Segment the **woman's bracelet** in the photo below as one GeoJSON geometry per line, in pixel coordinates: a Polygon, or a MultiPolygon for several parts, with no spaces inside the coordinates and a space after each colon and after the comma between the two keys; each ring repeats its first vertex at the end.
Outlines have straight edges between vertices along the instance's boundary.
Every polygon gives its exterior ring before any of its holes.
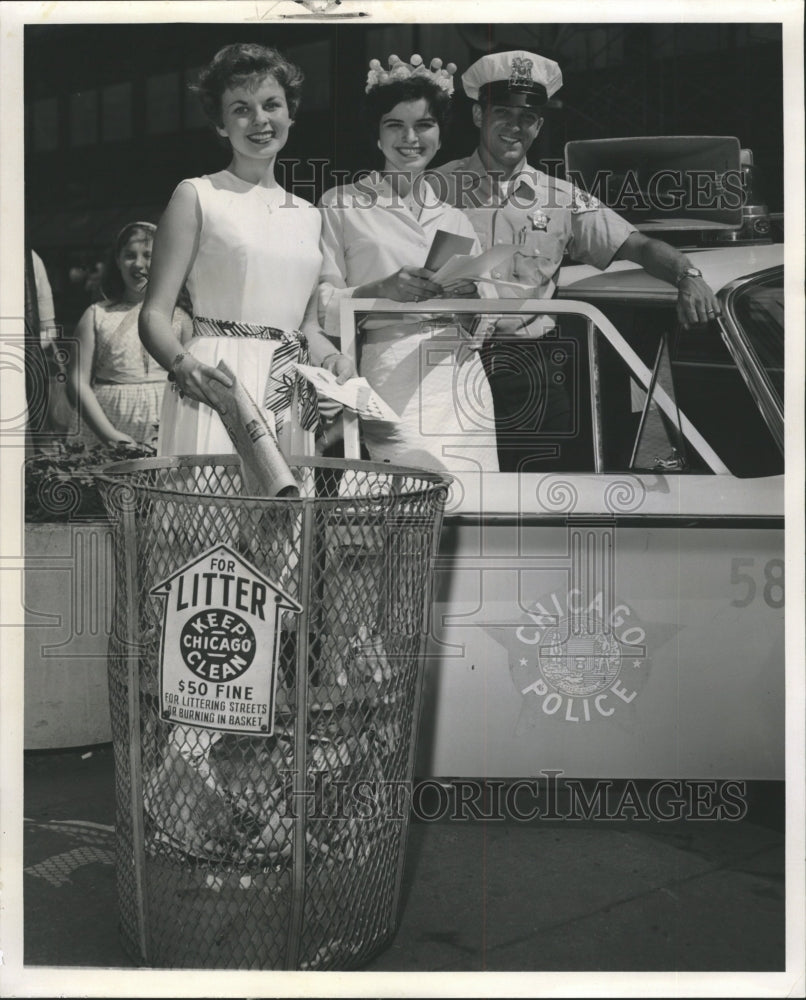
{"type": "Polygon", "coordinates": [[[182,361],[187,356],[188,352],[179,352],[174,359],[168,371],[167,378],[169,382],[176,382],[176,377],[175,370],[182,361]]]}

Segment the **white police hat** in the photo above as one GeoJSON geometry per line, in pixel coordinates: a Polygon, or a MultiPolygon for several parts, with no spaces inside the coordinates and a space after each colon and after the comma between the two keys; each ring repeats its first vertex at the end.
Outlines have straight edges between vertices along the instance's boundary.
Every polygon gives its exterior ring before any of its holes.
{"type": "Polygon", "coordinates": [[[544,107],[553,94],[562,87],[562,75],[559,65],[554,61],[530,52],[519,50],[482,56],[462,76],[464,91],[471,100],[487,103],[515,106],[544,107]]]}

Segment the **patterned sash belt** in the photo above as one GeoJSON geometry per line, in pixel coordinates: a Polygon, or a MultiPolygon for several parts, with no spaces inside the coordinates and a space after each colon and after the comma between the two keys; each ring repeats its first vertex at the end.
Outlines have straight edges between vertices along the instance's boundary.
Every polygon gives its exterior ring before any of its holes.
{"type": "Polygon", "coordinates": [[[193,337],[223,337],[259,339],[276,341],[277,345],[272,355],[270,373],[265,390],[262,405],[273,412],[276,430],[278,434],[291,408],[295,386],[299,410],[299,421],[304,430],[316,429],[320,420],[316,393],[310,382],[293,369],[294,363],[311,364],[306,336],[298,331],[286,331],[270,327],[196,316],[193,320],[193,337]]]}

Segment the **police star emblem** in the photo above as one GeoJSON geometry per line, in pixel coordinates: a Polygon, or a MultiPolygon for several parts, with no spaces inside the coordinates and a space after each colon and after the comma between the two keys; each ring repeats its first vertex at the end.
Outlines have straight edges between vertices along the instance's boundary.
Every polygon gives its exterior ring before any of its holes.
{"type": "Polygon", "coordinates": [[[512,58],[512,65],[509,83],[510,88],[529,86],[533,81],[532,74],[533,64],[532,60],[522,56],[517,56],[512,58]]]}

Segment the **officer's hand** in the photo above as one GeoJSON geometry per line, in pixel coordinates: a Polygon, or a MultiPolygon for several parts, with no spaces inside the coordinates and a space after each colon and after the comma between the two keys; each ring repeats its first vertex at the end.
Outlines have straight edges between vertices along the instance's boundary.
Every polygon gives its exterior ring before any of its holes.
{"type": "Polygon", "coordinates": [[[713,291],[703,279],[696,277],[686,277],[681,280],[678,289],[677,312],[678,320],[684,328],[694,325],[704,324],[721,315],[721,308],[713,291]]]}

